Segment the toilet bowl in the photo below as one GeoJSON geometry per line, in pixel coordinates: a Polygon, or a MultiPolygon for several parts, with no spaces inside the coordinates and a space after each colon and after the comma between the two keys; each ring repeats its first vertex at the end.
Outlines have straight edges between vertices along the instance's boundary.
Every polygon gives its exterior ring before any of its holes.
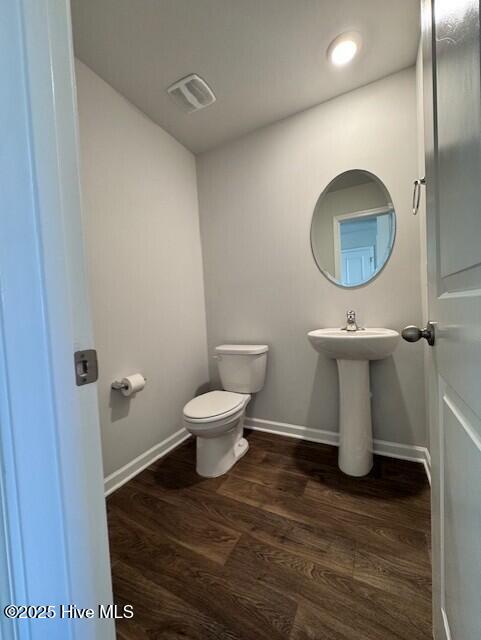
{"type": "Polygon", "coordinates": [[[248,444],[243,435],[243,425],[246,406],[252,397],[248,394],[238,394],[225,391],[213,391],[202,395],[190,401],[184,408],[184,424],[188,431],[196,437],[196,469],[198,474],[204,477],[217,477],[227,472],[248,450],[248,444]]]}
{"type": "Polygon", "coordinates": [[[224,389],[209,392],[196,397],[185,405],[183,412],[184,427],[196,438],[196,470],[199,475],[205,477],[217,477],[226,473],[248,450],[248,442],[243,436],[245,410],[251,398],[251,394],[260,390],[264,384],[268,346],[264,345],[222,345],[216,348],[216,355],[220,376],[224,389]]]}

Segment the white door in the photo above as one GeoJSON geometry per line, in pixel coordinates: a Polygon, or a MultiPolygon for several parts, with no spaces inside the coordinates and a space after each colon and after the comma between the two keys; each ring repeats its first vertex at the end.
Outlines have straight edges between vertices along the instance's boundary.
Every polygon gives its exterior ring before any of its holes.
{"type": "Polygon", "coordinates": [[[481,636],[481,120],[479,0],[423,0],[423,34],[426,148],[428,266],[429,274],[429,313],[436,326],[436,342],[431,352],[432,362],[429,388],[431,396],[430,437],[432,460],[433,504],[434,632],[437,640],[479,640],[481,636]]]}
{"type": "Polygon", "coordinates": [[[342,271],[341,282],[345,285],[355,285],[366,281],[374,272],[374,246],[360,247],[353,249],[345,249],[341,251],[342,271]]]}
{"type": "Polygon", "coordinates": [[[0,603],[0,637],[10,640],[114,640],[114,621],[98,619],[98,605],[112,602],[98,414],[95,384],[76,386],[73,352],[93,347],[83,253],[78,166],[77,124],[69,0],[11,0],[0,4],[0,384],[0,603]],[[2,610],[5,605],[54,605],[53,618],[7,619],[2,610]],[[94,609],[93,619],[62,618],[61,604],[94,609]]]}

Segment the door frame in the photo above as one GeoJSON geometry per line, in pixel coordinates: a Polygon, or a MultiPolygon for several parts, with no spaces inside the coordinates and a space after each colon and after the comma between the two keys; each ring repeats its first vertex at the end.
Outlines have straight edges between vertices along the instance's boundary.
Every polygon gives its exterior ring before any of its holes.
{"type": "MultiPolygon", "coordinates": [[[[444,561],[441,550],[443,546],[441,506],[444,502],[441,473],[441,461],[445,455],[442,449],[443,439],[440,432],[439,381],[436,368],[436,355],[434,349],[427,349],[425,362],[427,391],[427,415],[429,431],[429,445],[431,460],[431,534],[433,626],[433,637],[437,640],[450,640],[446,617],[443,612],[444,596],[444,580],[443,569],[444,561]]],[[[434,215],[429,214],[437,209],[434,168],[434,156],[436,129],[436,116],[434,108],[435,88],[433,26],[433,13],[431,0],[422,0],[421,9],[422,38],[423,110],[423,119],[426,193],[426,214],[425,219],[426,233],[426,276],[437,271],[438,248],[436,244],[436,224],[434,215]]],[[[433,303],[431,292],[428,287],[427,317],[431,318],[433,303]]]]}
{"type": "MultiPolygon", "coordinates": [[[[0,84],[3,96],[0,113],[6,125],[0,152],[0,445],[1,494],[5,518],[3,530],[6,549],[0,549],[0,565],[7,563],[8,600],[15,605],[71,604],[92,608],[112,602],[96,385],[75,386],[73,351],[93,347],[82,233],[76,101],[69,0],[14,0],[3,4],[0,31],[0,84]]],[[[47,636],[53,640],[114,640],[114,620],[66,620],[57,616],[50,620],[2,621],[1,631],[8,638],[38,640],[47,636]]]]}
{"type": "MultiPolygon", "coordinates": [[[[481,448],[479,409],[475,412],[470,404],[478,397],[476,384],[478,379],[474,374],[479,368],[480,308],[479,288],[471,288],[468,283],[458,288],[459,282],[448,281],[455,273],[443,277],[440,269],[442,244],[439,212],[442,206],[440,147],[446,149],[446,129],[438,110],[439,72],[442,56],[438,57],[438,43],[448,41],[437,32],[441,11],[436,14],[436,0],[422,0],[423,93],[424,97],[424,132],[426,171],[426,219],[428,298],[429,317],[435,322],[437,334],[435,347],[427,352],[428,411],[432,465],[432,554],[433,576],[433,629],[435,640],[450,640],[460,632],[449,627],[455,618],[447,605],[454,590],[448,593],[450,560],[455,557],[456,547],[449,549],[449,527],[463,520],[449,515],[453,504],[463,505],[464,513],[479,513],[479,504],[466,489],[458,500],[453,485],[453,468],[462,470],[455,481],[466,478],[475,465],[459,456],[449,470],[449,457],[457,455],[451,443],[446,443],[448,433],[464,438],[476,455],[478,465],[481,448]],[[460,354],[464,354],[463,366],[467,367],[466,371],[455,370],[455,375],[447,376],[450,366],[460,354]],[[469,301],[471,306],[468,312],[466,305],[469,301]]],[[[462,574],[465,585],[473,577],[463,574],[463,566],[460,562],[455,573],[462,574]]],[[[466,561],[477,570],[479,566],[479,555],[466,561]]],[[[470,601],[471,610],[476,610],[477,632],[479,629],[479,608],[470,601]]],[[[479,529],[471,525],[478,547],[477,533],[479,529]]],[[[467,541],[458,539],[459,547],[467,541]]],[[[468,265],[460,273],[473,267],[468,265]]]]}

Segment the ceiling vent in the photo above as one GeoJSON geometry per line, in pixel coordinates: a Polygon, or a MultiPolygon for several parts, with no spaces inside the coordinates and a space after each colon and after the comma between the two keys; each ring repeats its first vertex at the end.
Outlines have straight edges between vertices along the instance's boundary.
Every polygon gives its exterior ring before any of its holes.
{"type": "Polygon", "coordinates": [[[189,112],[193,112],[199,110],[208,106],[215,102],[216,98],[212,90],[204,80],[194,73],[181,79],[170,86],[167,91],[183,108],[189,112]]]}

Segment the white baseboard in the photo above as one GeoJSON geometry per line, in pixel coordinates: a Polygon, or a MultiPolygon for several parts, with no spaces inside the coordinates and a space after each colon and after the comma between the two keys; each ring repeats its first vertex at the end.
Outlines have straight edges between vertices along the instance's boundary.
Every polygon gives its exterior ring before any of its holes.
{"type": "MultiPolygon", "coordinates": [[[[146,468],[184,442],[190,435],[185,428],[181,428],[175,433],[153,447],[104,479],[104,489],[106,497],[126,483],[146,468]]],[[[254,418],[245,417],[245,427],[251,429],[270,433],[333,446],[339,446],[339,433],[324,430],[254,418]]],[[[423,463],[429,481],[431,484],[431,458],[427,448],[413,445],[405,445],[379,440],[374,440],[374,453],[388,457],[423,463]]]]}
{"type": "Polygon", "coordinates": [[[451,637],[450,627],[446,611],[444,607],[441,608],[442,617],[444,628],[445,640],[451,640],[452,636],[451,637]]]}
{"type": "Polygon", "coordinates": [[[428,448],[425,448],[425,456],[424,465],[427,477],[428,477],[429,484],[431,485],[431,456],[429,451],[428,448]]]}
{"type": "Polygon", "coordinates": [[[244,425],[246,428],[294,438],[307,440],[313,442],[335,446],[338,446],[339,440],[338,434],[334,432],[317,429],[301,426],[255,418],[251,418],[246,416],[244,425]]]}
{"type": "Polygon", "coordinates": [[[136,458],[120,469],[105,478],[104,484],[105,498],[119,488],[154,462],[165,455],[184,442],[190,435],[185,428],[181,428],[175,433],[167,438],[136,458]]]}
{"type": "MultiPolygon", "coordinates": [[[[251,429],[294,438],[335,446],[339,446],[339,434],[335,432],[310,428],[308,427],[277,422],[262,419],[246,417],[245,422],[245,427],[251,429]]],[[[426,447],[411,445],[407,445],[380,440],[374,440],[373,452],[379,455],[399,459],[421,463],[424,465],[429,482],[431,482],[431,477],[430,473],[431,461],[429,452],[426,447]]]]}

